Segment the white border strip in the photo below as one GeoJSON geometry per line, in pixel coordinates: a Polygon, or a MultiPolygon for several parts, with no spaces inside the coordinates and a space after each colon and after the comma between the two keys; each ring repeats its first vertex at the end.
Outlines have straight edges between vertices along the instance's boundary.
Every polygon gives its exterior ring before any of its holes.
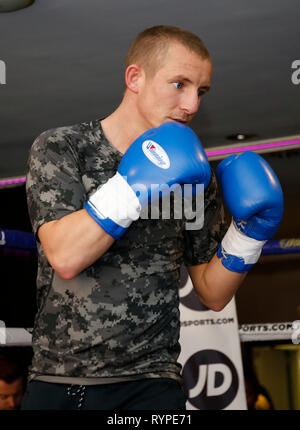
{"type": "Polygon", "coordinates": [[[263,341],[288,340],[292,340],[295,333],[295,322],[275,322],[273,323],[266,323],[248,324],[244,324],[239,326],[239,333],[241,342],[256,341],[263,341]]]}
{"type": "MultiPolygon", "coordinates": [[[[292,340],[290,341],[295,344],[300,344],[300,321],[295,321],[293,322],[279,322],[267,323],[243,324],[239,326],[239,336],[241,342],[262,341],[292,340]]],[[[10,328],[6,327],[0,330],[0,346],[31,346],[32,342],[32,328],[10,328]]]]}

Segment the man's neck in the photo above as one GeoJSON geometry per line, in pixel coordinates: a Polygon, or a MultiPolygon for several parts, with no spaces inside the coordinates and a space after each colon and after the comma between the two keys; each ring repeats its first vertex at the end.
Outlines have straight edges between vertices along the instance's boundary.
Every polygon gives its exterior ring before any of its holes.
{"type": "Polygon", "coordinates": [[[124,99],[120,105],[113,113],[100,122],[104,133],[110,144],[116,148],[120,152],[124,154],[133,141],[137,139],[139,136],[149,128],[139,118],[138,114],[136,113],[135,106],[131,106],[131,103],[124,99]]]}

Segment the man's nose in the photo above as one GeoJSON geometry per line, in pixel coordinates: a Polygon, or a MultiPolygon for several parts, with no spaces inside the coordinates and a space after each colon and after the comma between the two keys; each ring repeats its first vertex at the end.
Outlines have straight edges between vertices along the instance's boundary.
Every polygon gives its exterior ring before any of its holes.
{"type": "Polygon", "coordinates": [[[198,111],[200,103],[200,99],[198,95],[198,92],[193,92],[195,91],[191,92],[183,99],[181,106],[181,109],[185,111],[187,114],[192,115],[193,115],[198,111]]]}
{"type": "Polygon", "coordinates": [[[7,400],[7,403],[10,409],[16,409],[17,404],[16,400],[14,396],[10,396],[7,400]]]}

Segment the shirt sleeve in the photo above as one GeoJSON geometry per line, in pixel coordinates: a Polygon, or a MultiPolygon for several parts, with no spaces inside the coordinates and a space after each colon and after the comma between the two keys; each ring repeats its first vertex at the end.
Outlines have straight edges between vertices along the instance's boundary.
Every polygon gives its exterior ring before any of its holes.
{"type": "Polygon", "coordinates": [[[191,266],[209,262],[216,252],[223,237],[228,227],[225,218],[225,212],[215,173],[212,170],[212,175],[210,183],[204,193],[204,223],[202,228],[198,230],[184,230],[184,246],[183,261],[186,266],[191,266]]]}
{"type": "Polygon", "coordinates": [[[28,211],[34,233],[38,241],[37,232],[39,227],[43,224],[50,221],[57,220],[84,207],[85,191],[82,181],[76,153],[70,143],[70,138],[67,133],[63,128],[47,131],[41,134],[34,142],[31,148],[28,161],[28,171],[26,181],[26,188],[28,211]]]}

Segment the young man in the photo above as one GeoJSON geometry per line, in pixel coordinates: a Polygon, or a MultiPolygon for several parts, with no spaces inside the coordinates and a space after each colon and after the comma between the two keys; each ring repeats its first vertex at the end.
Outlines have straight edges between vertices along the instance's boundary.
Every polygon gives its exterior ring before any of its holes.
{"type": "MultiPolygon", "coordinates": [[[[187,126],[198,110],[201,99],[210,87],[212,68],[209,54],[203,43],[196,35],[176,27],[158,26],[146,30],[137,37],[128,51],[125,75],[126,88],[122,102],[114,112],[103,119],[47,131],[38,137],[31,150],[27,183],[28,207],[39,248],[38,309],[33,336],[34,355],[27,392],[23,404],[23,409],[185,409],[185,399],[181,386],[180,366],[177,361],[180,349],[178,341],[179,331],[178,288],[180,265],[186,265],[199,298],[207,307],[219,311],[231,300],[247,271],[223,266],[227,253],[232,251],[234,260],[241,256],[232,245],[216,252],[224,234],[223,212],[215,180],[200,143],[195,143],[195,137],[187,126]],[[141,219],[141,211],[147,204],[132,191],[134,183],[143,184],[149,191],[151,180],[155,183],[205,183],[204,210],[204,224],[201,230],[186,230],[185,219],[141,219]],[[145,146],[149,142],[154,145],[156,153],[152,157],[145,146]]],[[[236,241],[233,226],[226,244],[236,241]]]]}
{"type": "Polygon", "coordinates": [[[0,352],[0,410],[16,410],[20,409],[21,402],[23,397],[24,393],[26,378],[26,373],[24,369],[18,364],[14,361],[5,355],[0,352]]]}

